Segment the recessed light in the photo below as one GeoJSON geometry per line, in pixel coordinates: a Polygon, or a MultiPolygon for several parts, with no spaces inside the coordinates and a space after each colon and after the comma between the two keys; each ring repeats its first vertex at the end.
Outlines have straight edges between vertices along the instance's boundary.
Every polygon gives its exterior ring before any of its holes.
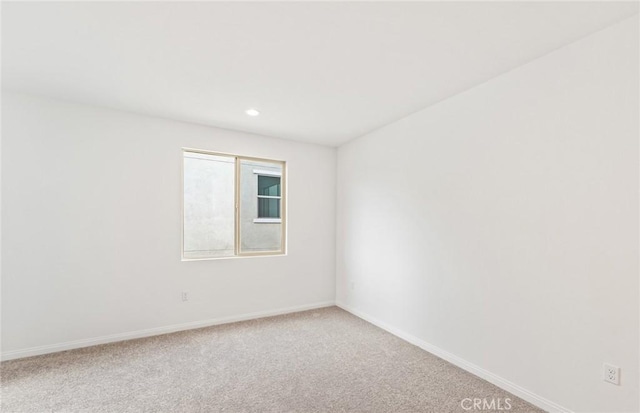
{"type": "Polygon", "coordinates": [[[252,108],[247,110],[246,109],[246,114],[254,117],[259,115],[261,113],[257,110],[252,108]]]}

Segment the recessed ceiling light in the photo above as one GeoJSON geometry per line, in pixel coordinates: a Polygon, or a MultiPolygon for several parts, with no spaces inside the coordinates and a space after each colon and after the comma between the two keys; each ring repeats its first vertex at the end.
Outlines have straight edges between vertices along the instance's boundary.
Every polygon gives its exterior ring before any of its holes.
{"type": "Polygon", "coordinates": [[[257,110],[252,108],[247,110],[246,109],[246,114],[254,117],[259,115],[261,113],[257,110]]]}

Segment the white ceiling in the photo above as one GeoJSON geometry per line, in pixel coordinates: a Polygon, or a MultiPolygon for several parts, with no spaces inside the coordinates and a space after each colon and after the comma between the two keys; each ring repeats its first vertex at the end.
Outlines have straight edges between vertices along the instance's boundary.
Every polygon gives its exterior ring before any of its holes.
{"type": "Polygon", "coordinates": [[[3,88],[170,118],[296,140],[331,145],[340,144],[471,87],[573,41],[639,12],[637,2],[511,3],[507,2],[439,3],[291,3],[120,2],[84,3],[80,2],[2,3],[2,77],[3,88]],[[251,106],[262,111],[261,117],[249,117],[243,112],[251,106]]]}

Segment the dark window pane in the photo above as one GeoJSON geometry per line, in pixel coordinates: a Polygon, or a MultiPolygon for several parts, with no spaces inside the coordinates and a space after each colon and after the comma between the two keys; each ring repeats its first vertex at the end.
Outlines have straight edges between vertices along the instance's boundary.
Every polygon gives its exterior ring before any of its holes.
{"type": "Polygon", "coordinates": [[[258,218],[280,218],[280,199],[266,198],[258,198],[258,218]]]}
{"type": "Polygon", "coordinates": [[[262,176],[258,175],[258,195],[269,196],[281,196],[280,185],[280,177],[268,176],[262,176]]]}

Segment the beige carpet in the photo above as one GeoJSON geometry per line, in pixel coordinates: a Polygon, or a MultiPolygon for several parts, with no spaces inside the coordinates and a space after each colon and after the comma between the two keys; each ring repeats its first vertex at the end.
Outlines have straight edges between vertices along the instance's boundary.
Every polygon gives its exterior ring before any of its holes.
{"type": "Polygon", "coordinates": [[[479,411],[462,409],[461,403],[465,398],[494,399],[505,407],[505,399],[510,398],[511,412],[542,412],[530,404],[336,307],[206,328],[5,362],[1,364],[2,412],[152,412],[156,413],[205,412],[456,412],[479,411]]]}

